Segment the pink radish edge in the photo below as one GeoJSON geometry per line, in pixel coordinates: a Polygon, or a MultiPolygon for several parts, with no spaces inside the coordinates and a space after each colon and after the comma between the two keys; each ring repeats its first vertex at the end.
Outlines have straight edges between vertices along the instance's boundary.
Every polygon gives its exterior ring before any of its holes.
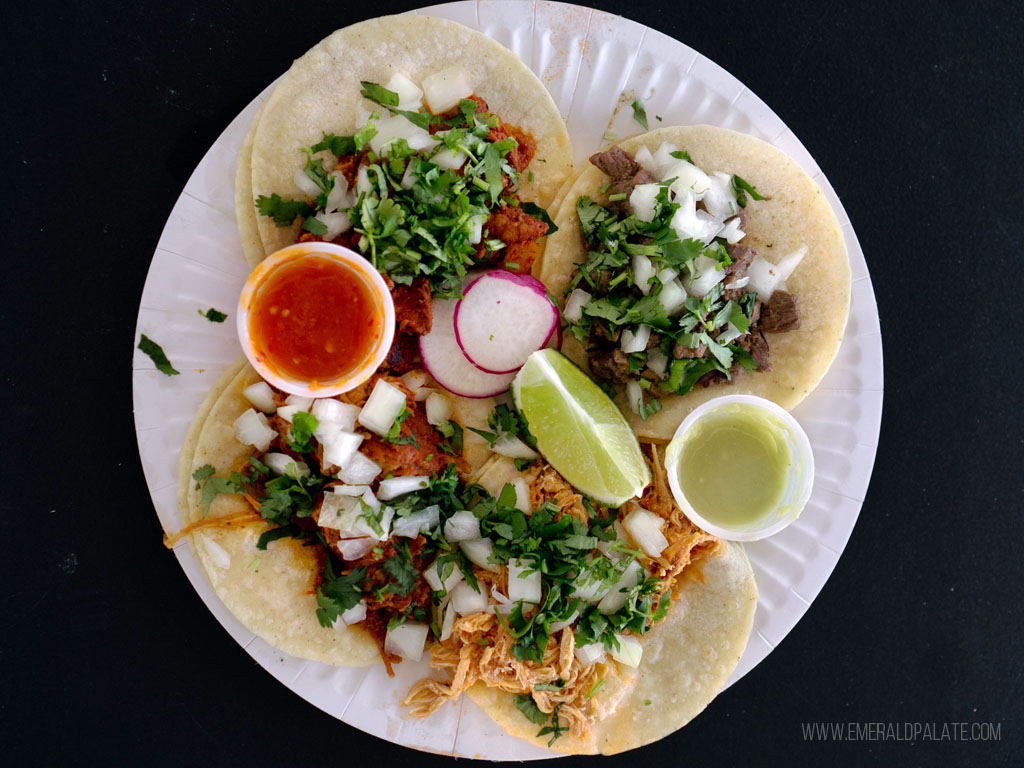
{"type": "Polygon", "coordinates": [[[456,341],[461,352],[468,362],[483,372],[497,375],[514,373],[522,367],[522,362],[510,368],[499,370],[487,367],[477,362],[470,353],[459,331],[459,318],[464,298],[470,293],[471,289],[485,278],[501,279],[514,284],[518,287],[529,289],[534,294],[544,299],[551,312],[551,324],[543,340],[527,354],[550,345],[552,338],[556,336],[556,348],[560,348],[562,339],[561,318],[558,307],[551,300],[543,283],[530,275],[503,270],[494,270],[485,273],[471,281],[463,290],[463,298],[457,302],[452,323],[456,341]]]}

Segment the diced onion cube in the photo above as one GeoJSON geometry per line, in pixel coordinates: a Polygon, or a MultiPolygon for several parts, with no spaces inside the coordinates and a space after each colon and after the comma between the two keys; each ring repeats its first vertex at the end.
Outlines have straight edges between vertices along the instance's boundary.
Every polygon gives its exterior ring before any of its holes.
{"type": "Polygon", "coordinates": [[[392,529],[393,535],[410,538],[414,538],[421,533],[426,533],[434,529],[439,524],[440,510],[438,505],[431,505],[404,517],[397,517],[393,520],[392,529]]]}
{"type": "Polygon", "coordinates": [[[282,476],[287,473],[289,466],[294,466],[293,472],[300,477],[308,477],[310,473],[308,465],[302,461],[297,461],[290,456],[279,452],[271,452],[265,454],[260,461],[277,474],[282,476]]]}
{"type": "Polygon", "coordinates": [[[429,485],[430,478],[426,476],[401,476],[382,480],[379,485],[377,496],[380,499],[386,501],[416,491],[426,489],[429,485]]]}
{"type": "Polygon", "coordinates": [[[528,574],[523,574],[535,567],[534,563],[516,558],[510,558],[508,562],[508,596],[511,601],[522,601],[526,603],[537,604],[541,603],[541,574],[539,570],[533,570],[528,574]]]}
{"type": "Polygon", "coordinates": [[[635,162],[641,165],[645,169],[653,173],[652,168],[654,168],[652,152],[647,147],[641,146],[634,155],[635,162]]]}
{"type": "Polygon", "coordinates": [[[423,653],[429,629],[427,624],[412,622],[407,621],[399,626],[388,630],[385,639],[384,648],[385,652],[390,653],[411,661],[419,661],[423,653]]]}
{"type": "Polygon", "coordinates": [[[716,340],[720,344],[729,344],[731,343],[744,334],[731,322],[728,322],[725,327],[720,333],[716,340]]]}
{"type": "Polygon", "coordinates": [[[422,573],[424,578],[434,591],[442,591],[449,592],[458,584],[463,580],[463,574],[458,564],[454,561],[449,561],[445,567],[450,569],[448,575],[442,580],[437,560],[422,573]]]}
{"type": "Polygon", "coordinates": [[[645,351],[651,332],[651,327],[645,324],[640,324],[635,331],[628,329],[623,329],[621,336],[620,345],[623,352],[627,354],[645,351]]]}
{"type": "Polygon", "coordinates": [[[374,547],[375,542],[372,538],[364,537],[352,538],[338,541],[337,548],[342,558],[348,561],[355,561],[361,558],[374,547]]]}
{"type": "Polygon", "coordinates": [[[352,484],[344,485],[334,486],[331,490],[333,493],[344,496],[359,497],[371,489],[368,485],[352,484]]]}
{"type": "Polygon", "coordinates": [[[435,114],[441,114],[457,106],[459,101],[472,95],[474,88],[466,72],[459,67],[450,67],[426,78],[421,83],[424,96],[430,111],[435,114]]]}
{"type": "Polygon", "coordinates": [[[343,483],[358,484],[367,484],[373,481],[382,471],[381,467],[361,453],[357,451],[351,457],[345,468],[340,471],[337,476],[343,483]]]}
{"type": "Polygon", "coordinates": [[[781,278],[775,266],[758,255],[753,259],[748,267],[746,276],[749,277],[748,289],[755,291],[761,301],[769,301],[781,278]]]}
{"type": "Polygon", "coordinates": [[[409,144],[411,148],[416,149],[413,144],[419,144],[421,149],[431,142],[430,133],[409,121],[406,117],[399,115],[378,119],[375,123],[378,132],[368,141],[372,150],[379,155],[382,149],[388,151],[388,146],[397,139],[405,139],[409,144]]]}
{"type": "MultiPolygon", "coordinates": [[[[650,167],[641,163],[650,172],[662,181],[671,177],[667,173],[679,160],[670,154],[679,150],[674,144],[663,142],[653,154],[650,160],[650,167]]],[[[637,162],[641,162],[638,158],[637,162]]]]}
{"type": "Polygon", "coordinates": [[[614,613],[624,606],[628,597],[628,591],[634,587],[639,582],[643,569],[636,560],[630,562],[622,576],[598,604],[598,610],[602,613],[609,614],[614,613]]]}
{"type": "Polygon", "coordinates": [[[406,396],[400,389],[382,379],[378,379],[369,397],[357,417],[359,423],[371,431],[381,435],[387,434],[396,419],[406,405],[406,396]]]}
{"type": "Polygon", "coordinates": [[[467,243],[474,245],[479,244],[482,238],[483,227],[486,222],[486,217],[482,215],[476,215],[469,218],[467,225],[467,243]]]}
{"type": "Polygon", "coordinates": [[[314,436],[321,445],[326,445],[335,439],[340,432],[346,431],[340,423],[333,421],[318,419],[317,425],[313,433],[314,436]]]}
{"type": "Polygon", "coordinates": [[[440,607],[443,614],[443,618],[441,624],[441,634],[438,641],[443,642],[451,636],[456,615],[456,611],[452,606],[449,599],[440,607]]]}
{"type": "Polygon", "coordinates": [[[662,517],[639,506],[635,506],[633,510],[623,519],[623,526],[637,545],[649,556],[653,558],[658,557],[668,545],[668,541],[662,532],[665,521],[662,517]]]}
{"type": "Polygon", "coordinates": [[[356,188],[356,192],[360,195],[370,192],[373,188],[373,183],[369,180],[368,166],[362,165],[357,169],[356,188]]]}
{"type": "Polygon", "coordinates": [[[635,668],[638,667],[642,657],[643,649],[639,640],[632,635],[616,634],[615,637],[619,644],[618,650],[613,647],[610,653],[613,659],[627,666],[635,668]]]}
{"type": "Polygon", "coordinates": [[[428,387],[428,380],[427,375],[424,370],[415,369],[404,374],[400,377],[403,383],[414,396],[418,400],[417,396],[420,390],[428,387]]]}
{"type": "Polygon", "coordinates": [[[418,87],[406,76],[400,73],[395,73],[389,80],[384,87],[388,90],[397,94],[399,98],[398,109],[405,110],[417,110],[421,106],[423,91],[418,87]]]}
{"type": "Polygon", "coordinates": [[[738,207],[735,193],[732,187],[732,176],[721,172],[714,172],[709,175],[710,185],[703,199],[706,210],[712,216],[719,219],[725,219],[738,213],[738,207]]]}
{"type": "Polygon", "coordinates": [[[709,177],[698,167],[684,160],[677,160],[675,164],[666,170],[663,179],[677,178],[670,185],[670,189],[677,197],[689,193],[698,201],[702,200],[709,188],[711,183],[709,177]]]}
{"type": "Polygon", "coordinates": [[[462,541],[481,538],[481,532],[479,520],[470,510],[462,510],[451,515],[444,525],[444,538],[451,543],[456,543],[462,541]]]}
{"type": "Polygon", "coordinates": [[[453,408],[451,399],[445,395],[434,392],[427,396],[425,402],[425,410],[428,423],[435,426],[439,425],[449,420],[452,416],[453,408]]]}
{"type": "Polygon", "coordinates": [[[243,391],[243,395],[248,399],[251,404],[264,413],[272,413],[276,411],[277,407],[271,387],[264,381],[260,381],[249,386],[243,391]]]}
{"type": "Polygon", "coordinates": [[[666,375],[669,362],[668,356],[662,352],[659,347],[655,347],[648,350],[647,355],[647,367],[662,378],[666,375]]]}
{"type": "Polygon", "coordinates": [[[570,295],[565,305],[565,308],[563,313],[566,320],[571,323],[579,323],[582,318],[582,314],[583,306],[592,299],[592,295],[585,290],[577,288],[570,295]]]}
{"type": "Polygon", "coordinates": [[[515,459],[532,460],[538,458],[538,453],[518,438],[512,435],[504,434],[496,440],[491,449],[493,452],[506,457],[515,459]]]}
{"type": "Polygon", "coordinates": [[[362,514],[362,509],[357,496],[334,493],[324,493],[317,524],[321,527],[333,529],[343,533],[351,533],[355,531],[357,521],[362,514]]]}
{"type": "Polygon", "coordinates": [[[551,623],[549,626],[549,631],[553,633],[559,631],[571,625],[579,617],[579,609],[575,609],[571,615],[564,620],[551,623]]]}
{"type": "Polygon", "coordinates": [[[458,615],[467,615],[486,611],[489,602],[488,595],[488,587],[486,583],[479,583],[480,592],[475,591],[467,582],[461,582],[453,588],[451,595],[451,603],[458,615]]]}
{"type": "Polygon", "coordinates": [[[330,212],[322,211],[317,213],[314,217],[322,223],[326,229],[322,236],[325,241],[330,241],[334,239],[351,228],[352,223],[348,213],[341,211],[330,212]]]}
{"type": "Polygon", "coordinates": [[[366,618],[367,612],[367,608],[365,602],[361,601],[354,606],[342,612],[339,617],[342,622],[346,625],[352,625],[361,622],[366,618]]]}
{"type": "Polygon", "coordinates": [[[641,254],[637,254],[632,257],[633,280],[636,286],[644,295],[648,294],[653,286],[650,280],[655,274],[655,269],[649,257],[641,254]]]}
{"type": "Polygon", "coordinates": [[[795,269],[806,255],[808,251],[807,245],[802,247],[782,258],[775,269],[779,275],[780,282],[785,282],[791,275],[795,269]]]}
{"type": "MultiPolygon", "coordinates": [[[[587,603],[597,603],[608,591],[609,587],[601,578],[595,564],[598,560],[603,562],[606,558],[596,558],[588,556],[585,561],[586,567],[576,577],[572,582],[573,590],[570,595],[571,598],[578,598],[587,603]]],[[[599,542],[599,544],[609,544],[612,542],[599,542]]]]}
{"type": "Polygon", "coordinates": [[[468,559],[475,565],[491,572],[499,572],[499,565],[488,562],[493,552],[494,545],[492,540],[488,538],[475,539],[460,541],[459,546],[468,559]]]}
{"type": "Polygon", "coordinates": [[[324,465],[333,465],[345,470],[364,438],[359,434],[341,431],[334,435],[330,442],[324,445],[323,459],[324,465]]]}
{"type": "Polygon", "coordinates": [[[285,404],[288,405],[294,405],[299,406],[300,410],[306,411],[308,412],[313,402],[313,398],[305,396],[291,394],[286,397],[285,404]]]}
{"type": "Polygon", "coordinates": [[[659,303],[663,306],[667,314],[671,316],[681,311],[685,304],[687,296],[687,292],[682,286],[678,279],[676,279],[664,284],[658,298],[659,303]]]}
{"type": "Polygon", "coordinates": [[[629,196],[629,204],[638,219],[645,222],[653,222],[656,206],[656,198],[661,189],[661,185],[656,183],[637,184],[629,196]]]}
{"type": "Polygon", "coordinates": [[[227,569],[231,566],[231,558],[229,552],[218,543],[204,534],[200,534],[203,545],[209,557],[218,568],[227,569]]]}
{"type": "Polygon", "coordinates": [[[351,193],[347,179],[341,171],[332,171],[328,176],[333,182],[332,186],[328,194],[325,205],[325,211],[332,212],[353,207],[355,200],[354,195],[351,193]]]}
{"type": "Polygon", "coordinates": [[[635,414],[639,415],[643,395],[643,391],[639,383],[634,379],[630,379],[626,385],[626,395],[630,409],[635,414]]]}
{"type": "Polygon", "coordinates": [[[240,443],[254,446],[259,452],[266,451],[270,444],[279,434],[270,427],[265,415],[252,409],[248,409],[233,422],[233,428],[236,436],[240,443]]]}
{"type": "Polygon", "coordinates": [[[575,647],[574,652],[577,658],[585,668],[605,659],[605,650],[602,642],[593,643],[575,647]]]}
{"type": "Polygon", "coordinates": [[[516,497],[516,508],[528,514],[533,511],[530,501],[530,489],[525,479],[521,477],[517,477],[512,483],[516,497]]]}
{"type": "Polygon", "coordinates": [[[703,296],[726,277],[725,272],[716,260],[702,255],[697,257],[690,262],[693,270],[693,276],[686,285],[686,289],[692,296],[703,296]]]}
{"type": "Polygon", "coordinates": [[[430,158],[433,163],[443,170],[456,170],[462,167],[465,163],[467,159],[467,155],[462,150],[452,150],[447,147],[442,145],[430,158]]]}
{"type": "Polygon", "coordinates": [[[333,398],[324,398],[313,401],[310,411],[319,421],[332,421],[341,424],[345,431],[353,431],[359,410],[358,406],[345,403],[333,398]]]}
{"type": "Polygon", "coordinates": [[[734,217],[726,221],[722,229],[718,234],[718,237],[724,238],[729,245],[737,243],[745,237],[745,232],[740,229],[741,221],[739,217],[734,217]]]}
{"type": "Polygon", "coordinates": [[[306,411],[303,407],[297,404],[287,404],[277,408],[277,415],[286,421],[290,423],[292,422],[296,413],[306,411]]]}
{"type": "Polygon", "coordinates": [[[296,170],[293,176],[294,183],[305,196],[310,199],[315,198],[321,193],[320,187],[305,173],[304,169],[301,168],[296,170]]]}

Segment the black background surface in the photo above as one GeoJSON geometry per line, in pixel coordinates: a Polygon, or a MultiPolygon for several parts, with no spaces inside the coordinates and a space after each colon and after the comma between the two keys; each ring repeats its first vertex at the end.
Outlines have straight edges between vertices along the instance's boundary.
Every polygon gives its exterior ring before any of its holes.
{"type": "MultiPolygon", "coordinates": [[[[795,629],[770,656],[685,729],[659,744],[606,762],[668,765],[1019,765],[1024,744],[1021,535],[1024,531],[1024,454],[1021,433],[1022,168],[1022,6],[1018,3],[890,3],[854,7],[832,0],[804,4],[640,2],[594,3],[678,38],[730,71],[780,115],[821,165],[846,207],[866,255],[879,305],[885,348],[886,395],[877,462],[858,525],[830,581],[795,629]],[[998,742],[804,742],[799,724],[806,721],[999,723],[998,742]]],[[[315,709],[262,671],[214,620],[164,546],[139,463],[132,419],[131,366],[135,320],[146,272],[164,222],[190,173],[227,123],[294,59],[338,26],[412,5],[392,2],[289,6],[285,3],[27,3],[7,7],[3,28],[3,303],[3,524],[0,546],[0,748],[7,764],[326,765],[366,760],[424,764],[447,762],[366,736],[315,709]]]]}

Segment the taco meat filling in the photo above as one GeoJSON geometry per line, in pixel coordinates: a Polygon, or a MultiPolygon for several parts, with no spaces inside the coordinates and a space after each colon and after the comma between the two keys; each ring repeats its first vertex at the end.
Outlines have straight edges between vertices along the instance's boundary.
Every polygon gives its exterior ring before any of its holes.
{"type": "Polygon", "coordinates": [[[685,394],[698,384],[731,383],[741,371],[771,371],[768,334],[792,331],[801,327],[798,297],[784,289],[784,282],[803,257],[806,247],[773,264],[760,257],[754,248],[741,243],[747,226],[747,199],[764,200],[755,188],[741,178],[718,172],[707,174],[693,163],[686,152],[664,143],[654,154],[642,147],[635,158],[618,146],[592,156],[589,161],[609,178],[600,190],[603,204],[584,196],[575,203],[588,260],[577,264],[564,308],[570,334],[585,344],[590,372],[609,386],[624,387],[631,410],[645,419],[662,408],[659,398],[671,394],[685,394]]]}

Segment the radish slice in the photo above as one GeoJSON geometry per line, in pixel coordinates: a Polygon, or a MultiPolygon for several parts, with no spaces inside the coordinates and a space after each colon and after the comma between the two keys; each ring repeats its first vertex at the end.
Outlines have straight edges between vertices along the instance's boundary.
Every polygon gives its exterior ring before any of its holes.
{"type": "Polygon", "coordinates": [[[514,373],[497,375],[484,372],[467,360],[459,347],[454,328],[454,315],[458,299],[435,299],[432,303],[432,327],[430,333],[419,338],[420,355],[427,370],[439,385],[456,395],[469,398],[482,398],[494,396],[505,392],[514,377],[514,373]]]}
{"type": "Polygon", "coordinates": [[[505,271],[492,271],[473,281],[464,291],[464,298],[457,303],[454,321],[457,342],[465,357],[477,367],[488,373],[499,374],[514,372],[524,364],[529,355],[545,346],[559,325],[558,310],[548,297],[543,284],[531,276],[505,271]]]}

